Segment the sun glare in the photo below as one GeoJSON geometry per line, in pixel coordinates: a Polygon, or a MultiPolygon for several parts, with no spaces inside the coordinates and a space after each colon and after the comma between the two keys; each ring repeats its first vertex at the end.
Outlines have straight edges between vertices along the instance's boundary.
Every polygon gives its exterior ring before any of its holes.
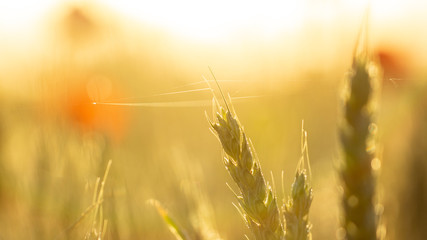
{"type": "MultiPolygon", "coordinates": [[[[395,1],[376,0],[366,1],[343,0],[334,2],[326,1],[265,0],[263,1],[227,0],[208,1],[192,0],[175,1],[171,0],[141,1],[125,0],[120,1],[112,0],[97,0],[98,4],[105,5],[122,15],[136,21],[159,28],[179,36],[207,41],[216,41],[227,40],[231,37],[249,35],[261,38],[271,38],[283,32],[291,32],[300,28],[306,18],[317,16],[330,17],[337,13],[340,7],[361,9],[366,7],[368,2],[371,2],[372,13],[381,18],[386,18],[390,14],[396,14],[403,2],[395,1]]],[[[59,3],[51,0],[41,0],[36,2],[28,0],[19,0],[17,1],[6,1],[0,4],[0,30],[14,33],[19,32],[23,28],[31,29],[36,19],[41,17],[59,3]]],[[[85,1],[67,1],[71,3],[77,3],[85,1]]]]}
{"type": "Polygon", "coordinates": [[[167,0],[134,2],[129,0],[120,2],[112,0],[107,0],[106,3],[113,8],[131,17],[147,23],[155,25],[182,36],[204,40],[220,40],[232,36],[256,32],[261,35],[266,36],[273,35],[282,30],[296,27],[301,22],[300,20],[304,12],[302,1],[280,1],[276,0],[256,1],[245,1],[241,0],[233,1],[222,0],[214,1],[203,1],[191,0],[175,1],[167,0]]]}
{"type": "Polygon", "coordinates": [[[50,7],[56,3],[52,0],[40,0],[36,1],[26,0],[18,0],[16,1],[2,1],[0,4],[0,30],[7,32],[18,32],[23,30],[21,29],[26,29],[30,28],[32,24],[44,14],[47,12],[50,7]]]}

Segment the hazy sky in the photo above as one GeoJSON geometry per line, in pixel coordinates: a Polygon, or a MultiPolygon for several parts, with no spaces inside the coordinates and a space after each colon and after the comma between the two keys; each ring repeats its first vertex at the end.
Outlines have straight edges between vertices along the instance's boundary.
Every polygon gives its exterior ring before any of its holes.
{"type": "MultiPolygon", "coordinates": [[[[66,3],[83,3],[92,2],[105,5],[117,12],[135,20],[161,27],[178,34],[197,39],[217,39],[238,31],[255,31],[262,35],[273,36],[279,31],[297,29],[303,18],[311,17],[324,18],[332,17],[340,11],[348,11],[347,14],[356,13],[358,9],[363,8],[367,1],[345,0],[308,0],[304,1],[288,0],[265,0],[261,1],[229,0],[206,1],[194,0],[182,0],[178,1],[170,0],[142,1],[124,0],[120,1],[112,0],[86,1],[20,0],[13,1],[1,1],[0,6],[0,32],[20,32],[24,29],[30,30],[43,16],[56,7],[66,3]]],[[[372,0],[372,8],[376,17],[393,17],[416,1],[372,0]]]]}

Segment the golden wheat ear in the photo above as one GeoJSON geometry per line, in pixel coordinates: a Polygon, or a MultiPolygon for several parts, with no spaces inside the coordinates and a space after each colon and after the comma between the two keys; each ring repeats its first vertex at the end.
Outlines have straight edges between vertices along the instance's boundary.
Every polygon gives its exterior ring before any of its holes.
{"type": "Polygon", "coordinates": [[[307,133],[304,129],[304,124],[302,124],[301,145],[301,157],[296,170],[296,174],[291,189],[291,194],[288,198],[287,202],[283,205],[282,209],[286,222],[286,240],[312,240],[311,231],[311,224],[309,221],[309,212],[313,198],[313,193],[311,185],[311,172],[310,163],[308,155],[308,137],[307,133]],[[305,165],[307,162],[307,170],[305,165]]]}
{"type": "Polygon", "coordinates": [[[239,190],[235,193],[237,197],[240,212],[249,228],[257,240],[285,239],[283,227],[275,195],[271,187],[265,180],[261,170],[260,164],[255,154],[252,146],[235,114],[231,110],[217,81],[217,83],[226,106],[226,109],[219,107],[215,121],[210,123],[212,129],[219,140],[225,153],[223,161],[226,168],[232,178],[237,185],[239,190]]]}
{"type": "Polygon", "coordinates": [[[352,240],[373,240],[377,239],[377,225],[378,217],[375,211],[374,199],[375,199],[376,180],[371,163],[375,159],[374,132],[372,131],[374,123],[373,118],[374,114],[372,106],[372,99],[375,94],[373,84],[377,77],[374,71],[371,71],[372,63],[368,55],[367,48],[368,21],[366,20],[355,49],[360,49],[354,52],[353,63],[351,74],[347,80],[347,93],[344,98],[342,122],[339,131],[341,141],[343,156],[343,160],[340,173],[342,181],[343,193],[342,199],[343,211],[343,218],[342,227],[345,232],[345,239],[352,240]]]}

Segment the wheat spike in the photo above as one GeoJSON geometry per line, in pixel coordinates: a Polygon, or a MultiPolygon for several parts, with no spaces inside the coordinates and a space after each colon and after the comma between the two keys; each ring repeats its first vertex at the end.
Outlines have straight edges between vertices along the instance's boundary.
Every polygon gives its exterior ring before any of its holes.
{"type": "Polygon", "coordinates": [[[313,194],[309,179],[307,179],[307,172],[304,165],[305,161],[307,161],[307,165],[311,177],[310,164],[308,155],[307,132],[302,128],[301,154],[302,154],[299,164],[296,171],[296,175],[291,190],[291,195],[288,199],[287,203],[283,205],[283,211],[286,222],[286,240],[311,240],[311,225],[309,222],[309,212],[313,198],[313,194]]]}
{"type": "Polygon", "coordinates": [[[372,240],[376,239],[377,223],[378,218],[375,212],[374,201],[376,183],[376,179],[371,164],[375,157],[375,147],[372,140],[374,136],[372,131],[373,121],[373,111],[371,107],[371,99],[373,95],[373,81],[376,76],[368,68],[372,66],[366,48],[367,42],[365,38],[365,42],[360,41],[356,47],[357,49],[361,49],[364,44],[364,50],[359,54],[355,52],[352,69],[352,73],[348,80],[348,94],[344,101],[344,113],[343,120],[340,130],[340,134],[343,151],[343,165],[341,170],[341,174],[343,191],[343,197],[342,201],[344,213],[343,228],[345,231],[345,238],[349,240],[372,240]]]}
{"type": "Polygon", "coordinates": [[[254,153],[249,140],[244,132],[243,128],[235,116],[227,109],[220,108],[220,113],[217,113],[217,123],[211,123],[212,127],[219,139],[225,152],[224,163],[226,168],[238,186],[240,192],[238,198],[239,205],[243,211],[241,211],[244,218],[249,227],[257,240],[263,240],[284,239],[284,233],[280,218],[277,202],[271,187],[265,180],[261,171],[260,164],[254,153]]]}

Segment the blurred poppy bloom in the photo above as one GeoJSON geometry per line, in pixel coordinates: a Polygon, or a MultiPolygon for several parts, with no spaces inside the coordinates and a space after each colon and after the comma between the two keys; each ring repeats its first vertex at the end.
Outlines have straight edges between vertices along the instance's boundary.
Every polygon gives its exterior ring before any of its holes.
{"type": "Polygon", "coordinates": [[[397,48],[387,47],[381,47],[374,52],[378,59],[380,64],[383,71],[383,83],[385,86],[390,85],[394,86],[404,84],[407,80],[410,74],[409,61],[409,57],[407,53],[397,48]]]}
{"type": "Polygon", "coordinates": [[[112,88],[111,81],[103,77],[95,77],[87,82],[85,87],[81,85],[70,90],[68,99],[64,109],[66,115],[71,122],[77,126],[81,131],[86,132],[95,131],[100,132],[106,135],[116,142],[121,140],[125,134],[128,123],[128,113],[124,107],[120,106],[96,105],[93,102],[106,100],[108,98],[116,98],[120,97],[120,94],[116,87],[112,88]]]}

